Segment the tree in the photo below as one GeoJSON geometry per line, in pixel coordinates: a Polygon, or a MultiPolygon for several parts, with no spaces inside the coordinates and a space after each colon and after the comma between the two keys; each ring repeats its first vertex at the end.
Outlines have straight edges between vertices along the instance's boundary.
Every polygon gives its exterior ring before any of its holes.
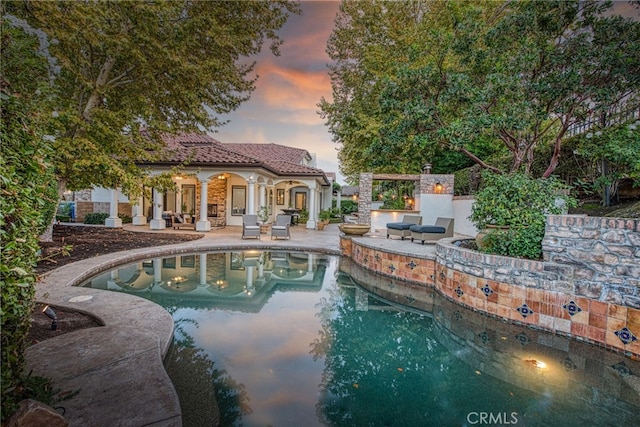
{"type": "Polygon", "coordinates": [[[285,23],[289,13],[298,13],[298,5],[285,1],[263,2],[172,2],[102,1],[68,2],[31,1],[6,3],[6,10],[45,34],[51,43],[50,53],[56,63],[51,78],[56,95],[49,106],[51,118],[47,128],[54,149],[52,159],[61,192],[65,189],[77,190],[97,185],[109,188],[117,188],[134,198],[140,195],[147,176],[135,163],[155,158],[162,153],[160,133],[213,128],[222,124],[216,116],[236,109],[253,91],[256,77],[252,77],[254,63],[242,63],[243,58],[260,52],[263,42],[269,38],[274,55],[282,41],[275,32],[285,23]]]}
{"type": "Polygon", "coordinates": [[[554,148],[543,175],[548,177],[557,168],[563,138],[570,127],[621,102],[635,103],[640,82],[640,23],[617,16],[604,16],[611,4],[596,2],[428,2],[405,3],[402,7],[385,9],[384,4],[369,5],[344,3],[327,49],[334,63],[330,65],[334,99],[332,103],[323,99],[320,104],[321,111],[341,149],[340,154],[344,174],[351,177],[363,170],[382,171],[389,168],[402,172],[418,172],[423,163],[448,150],[461,153],[474,162],[495,172],[523,170],[529,172],[538,147],[549,144],[554,148]],[[506,155],[511,159],[506,169],[491,161],[506,155]],[[376,23],[371,29],[363,29],[368,21],[376,23]]]}
{"type": "Polygon", "coordinates": [[[83,2],[10,1],[0,4],[2,20],[0,91],[2,118],[0,133],[2,140],[0,234],[2,241],[1,287],[2,295],[2,418],[6,417],[23,394],[26,338],[33,301],[38,244],[37,236],[53,218],[56,202],[64,189],[78,190],[95,185],[121,189],[132,197],[140,194],[143,183],[155,183],[135,163],[161,154],[160,133],[213,127],[221,124],[215,116],[235,109],[254,89],[253,64],[242,63],[243,58],[259,52],[266,38],[272,41],[271,48],[275,55],[282,40],[275,33],[284,23],[289,13],[297,12],[297,5],[284,1],[262,2],[185,2],[89,1],[83,2]],[[142,128],[150,138],[142,137],[142,128]]]}

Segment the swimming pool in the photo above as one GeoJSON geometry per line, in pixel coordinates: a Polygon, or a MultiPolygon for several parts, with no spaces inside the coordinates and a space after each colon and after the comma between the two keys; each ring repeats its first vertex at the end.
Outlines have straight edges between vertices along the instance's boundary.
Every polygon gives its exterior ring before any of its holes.
{"type": "Polygon", "coordinates": [[[272,252],[256,250],[199,254],[153,259],[121,267],[92,279],[87,286],[136,294],[162,304],[173,316],[176,328],[174,345],[164,361],[180,398],[185,426],[206,425],[219,410],[222,425],[396,425],[400,426],[449,425],[635,425],[640,408],[639,363],[600,348],[508,323],[459,307],[426,287],[420,301],[404,294],[400,299],[393,297],[396,285],[392,280],[370,274],[345,258],[300,252],[272,252]]]}

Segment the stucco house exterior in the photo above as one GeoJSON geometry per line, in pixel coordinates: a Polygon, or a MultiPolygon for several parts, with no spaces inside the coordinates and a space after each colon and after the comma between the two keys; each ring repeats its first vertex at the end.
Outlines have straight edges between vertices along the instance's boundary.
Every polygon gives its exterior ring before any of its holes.
{"type": "Polygon", "coordinates": [[[104,224],[110,227],[122,227],[118,213],[132,216],[134,225],[149,225],[152,230],[164,229],[167,225],[166,219],[167,213],[189,214],[196,217],[195,227],[196,231],[207,231],[214,227],[242,225],[242,214],[256,214],[261,207],[266,207],[270,222],[285,209],[303,210],[309,212],[306,228],[316,228],[319,210],[331,208],[332,198],[332,185],[335,175],[326,173],[317,167],[315,156],[306,150],[276,144],[236,143],[223,143],[205,134],[187,133],[163,138],[169,154],[163,161],[138,164],[155,174],[171,171],[172,167],[185,163],[181,174],[172,178],[178,190],[164,192],[153,190],[151,199],[144,198],[131,202],[116,189],[96,188],[67,195],[75,202],[76,221],[80,221],[87,212],[107,212],[111,214],[104,224]]]}

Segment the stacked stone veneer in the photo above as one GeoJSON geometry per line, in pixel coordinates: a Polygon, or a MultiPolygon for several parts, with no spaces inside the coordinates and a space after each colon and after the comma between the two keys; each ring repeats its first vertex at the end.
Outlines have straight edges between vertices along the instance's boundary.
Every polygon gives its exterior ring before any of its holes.
{"type": "Polygon", "coordinates": [[[575,294],[607,302],[640,309],[640,220],[578,216],[549,216],[547,223],[543,245],[545,268],[549,270],[556,268],[569,278],[575,294]]]}
{"type": "Polygon", "coordinates": [[[407,243],[406,251],[396,252],[380,248],[370,239],[340,239],[343,253],[365,268],[385,276],[401,279],[414,289],[417,282],[427,294],[434,288],[446,297],[462,305],[506,320],[601,345],[640,360],[640,309],[637,305],[638,283],[640,224],[639,220],[620,220],[567,216],[549,216],[547,223],[543,262],[484,254],[457,246],[454,239],[443,239],[436,245],[435,256],[422,256],[411,254],[411,243],[407,243]]]}

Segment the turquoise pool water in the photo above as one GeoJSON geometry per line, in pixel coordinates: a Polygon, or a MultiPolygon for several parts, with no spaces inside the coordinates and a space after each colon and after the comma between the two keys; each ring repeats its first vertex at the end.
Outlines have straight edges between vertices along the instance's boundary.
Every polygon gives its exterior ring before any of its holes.
{"type": "Polygon", "coordinates": [[[86,286],[136,294],[159,303],[172,314],[176,327],[174,343],[165,364],[179,394],[185,426],[209,425],[218,409],[222,425],[273,426],[327,425],[348,426],[594,425],[637,426],[640,410],[640,363],[600,348],[507,323],[459,307],[425,287],[413,293],[398,293],[399,283],[369,273],[345,259],[318,254],[246,251],[189,255],[150,260],[118,268],[90,280],[86,286]]]}

